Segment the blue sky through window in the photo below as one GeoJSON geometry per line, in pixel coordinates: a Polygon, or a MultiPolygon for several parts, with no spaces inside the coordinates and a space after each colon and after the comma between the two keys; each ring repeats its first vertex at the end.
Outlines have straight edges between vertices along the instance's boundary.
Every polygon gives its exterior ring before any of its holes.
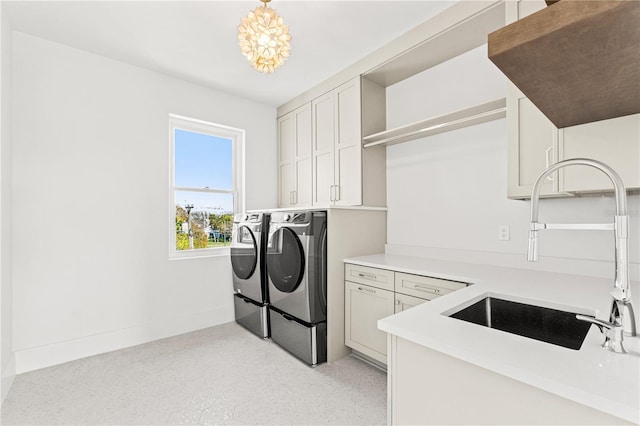
{"type": "MultiPolygon", "coordinates": [[[[187,188],[233,190],[233,141],[229,139],[179,129],[175,129],[175,178],[175,186],[187,188]]],[[[233,213],[233,195],[184,191],[177,191],[175,195],[175,203],[181,206],[188,204],[194,205],[194,210],[210,213],[233,213]]]]}
{"type": "Polygon", "coordinates": [[[229,190],[233,189],[232,170],[232,140],[199,133],[176,129],[175,134],[175,186],[180,187],[221,189],[229,190]]]}

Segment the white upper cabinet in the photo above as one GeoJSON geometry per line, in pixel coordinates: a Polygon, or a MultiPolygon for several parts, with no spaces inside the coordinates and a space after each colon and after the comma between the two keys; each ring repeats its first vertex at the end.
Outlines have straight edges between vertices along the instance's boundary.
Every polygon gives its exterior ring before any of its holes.
{"type": "MultiPolygon", "coordinates": [[[[565,159],[572,158],[590,158],[598,160],[612,167],[621,177],[626,188],[635,190],[640,188],[640,114],[626,116],[560,129],[559,134],[559,143],[560,157],[565,159]]],[[[610,179],[603,173],[591,167],[568,167],[560,170],[559,182],[564,191],[573,192],[600,192],[613,190],[613,185],[610,179]]]]}
{"type": "Polygon", "coordinates": [[[356,78],[340,86],[312,103],[314,114],[314,183],[313,187],[314,203],[319,205],[327,203],[346,206],[362,205],[362,171],[360,79],[356,78]]]}
{"type": "Polygon", "coordinates": [[[294,175],[295,132],[294,120],[294,114],[290,113],[278,119],[278,153],[279,201],[279,207],[290,207],[293,203],[293,194],[295,190],[294,175]]]}
{"type": "MultiPolygon", "coordinates": [[[[504,117],[504,98],[483,99],[480,104],[464,105],[462,109],[448,110],[436,116],[421,114],[418,122],[387,129],[386,116],[386,88],[433,67],[486,44],[487,34],[502,27],[505,22],[504,1],[488,1],[456,2],[436,16],[351,65],[346,69],[278,107],[278,117],[283,117],[292,110],[307,102],[312,102],[313,147],[312,152],[312,206],[321,208],[331,206],[386,206],[386,146],[504,117]],[[366,149],[363,149],[363,136],[366,136],[366,149]]],[[[281,207],[289,207],[287,182],[281,179],[281,207]]]]}
{"type": "MultiPolygon", "coordinates": [[[[510,198],[526,198],[530,197],[536,179],[546,168],[558,161],[558,130],[513,84],[509,83],[507,101],[507,131],[508,143],[507,156],[508,194],[510,198]]],[[[549,196],[559,194],[557,172],[544,181],[541,193],[542,196],[549,196]]]]}
{"type": "Polygon", "coordinates": [[[311,160],[312,138],[311,104],[308,103],[278,119],[279,178],[279,207],[311,206],[312,165],[311,160]]]}
{"type": "MultiPolygon", "coordinates": [[[[640,114],[621,117],[559,129],[554,126],[525,96],[512,94],[507,96],[508,143],[507,149],[508,161],[508,197],[515,199],[527,199],[531,197],[532,188],[538,176],[550,165],[567,159],[578,158],[586,158],[600,161],[611,167],[620,175],[627,190],[640,190],[640,114]]],[[[607,176],[594,168],[581,166],[565,167],[554,173],[544,181],[541,197],[571,196],[582,193],[600,193],[613,191],[613,184],[607,176]]],[[[510,93],[520,92],[511,86],[510,93]]]]}
{"type": "Polygon", "coordinates": [[[313,132],[312,145],[313,148],[312,153],[312,193],[313,205],[320,205],[329,204],[333,201],[335,188],[334,183],[334,175],[336,128],[335,97],[333,91],[312,101],[313,132]]]}
{"type": "MultiPolygon", "coordinates": [[[[640,114],[605,120],[559,129],[510,82],[507,91],[507,111],[508,133],[507,158],[508,194],[509,198],[524,199],[530,198],[534,183],[538,176],[549,166],[560,161],[573,158],[588,158],[604,162],[620,174],[627,189],[633,190],[640,189],[640,114]]],[[[541,197],[571,196],[580,193],[608,192],[613,190],[613,185],[605,175],[593,168],[576,166],[564,168],[548,177],[543,184],[541,197]]],[[[546,7],[544,1],[519,1],[505,4],[507,21],[514,21],[546,7]]]]}
{"type": "MultiPolygon", "coordinates": [[[[364,123],[376,120],[384,126],[384,117],[366,117],[363,111],[361,100],[362,90],[378,93],[377,97],[384,100],[384,88],[372,82],[362,83],[358,76],[323,95],[311,101],[313,130],[312,147],[312,205],[320,207],[333,205],[342,206],[357,206],[361,205],[384,206],[386,202],[385,185],[385,153],[384,148],[363,155],[362,142],[362,130],[364,123]]],[[[373,114],[383,115],[383,110],[376,108],[373,114]]]]}

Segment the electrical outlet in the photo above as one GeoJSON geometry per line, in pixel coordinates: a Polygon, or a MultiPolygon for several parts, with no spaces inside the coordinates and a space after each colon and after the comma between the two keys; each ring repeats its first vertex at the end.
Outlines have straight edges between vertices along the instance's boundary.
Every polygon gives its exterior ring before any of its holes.
{"type": "Polygon", "coordinates": [[[498,229],[498,240],[502,241],[506,241],[510,240],[510,227],[507,225],[500,225],[498,229]]]}

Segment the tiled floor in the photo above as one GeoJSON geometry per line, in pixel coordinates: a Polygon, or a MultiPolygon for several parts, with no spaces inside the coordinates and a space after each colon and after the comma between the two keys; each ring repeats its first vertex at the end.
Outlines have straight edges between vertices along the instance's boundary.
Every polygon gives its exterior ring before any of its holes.
{"type": "Polygon", "coordinates": [[[233,322],[219,326],[135,347],[96,356],[20,375],[16,379],[2,407],[1,425],[50,425],[71,424],[75,425],[260,424],[334,424],[338,425],[359,424],[363,425],[384,424],[386,420],[386,374],[352,357],[311,368],[296,359],[269,340],[261,340],[233,322]]]}

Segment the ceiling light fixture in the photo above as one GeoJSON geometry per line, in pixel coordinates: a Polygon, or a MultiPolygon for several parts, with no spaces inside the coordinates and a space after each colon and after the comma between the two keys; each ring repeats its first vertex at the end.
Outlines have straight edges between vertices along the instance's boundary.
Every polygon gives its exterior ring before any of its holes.
{"type": "Polygon", "coordinates": [[[238,29],[238,39],[242,54],[246,56],[251,65],[261,72],[271,74],[289,57],[291,36],[288,31],[288,27],[284,25],[282,17],[277,14],[275,10],[266,5],[272,0],[261,0],[264,5],[258,7],[242,19],[238,29]]]}

